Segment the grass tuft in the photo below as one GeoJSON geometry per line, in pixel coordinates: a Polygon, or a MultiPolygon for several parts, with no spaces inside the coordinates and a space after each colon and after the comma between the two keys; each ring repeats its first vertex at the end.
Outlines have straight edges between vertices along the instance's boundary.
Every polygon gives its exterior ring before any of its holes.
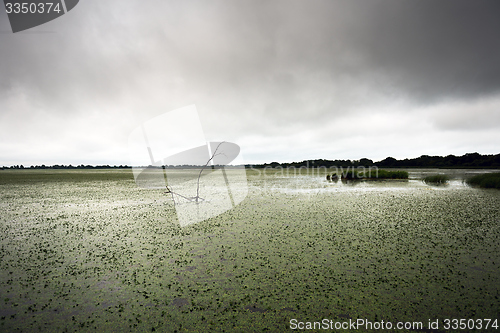
{"type": "Polygon", "coordinates": [[[493,188],[500,189],[500,173],[489,173],[485,174],[477,175],[467,180],[467,184],[474,186],[478,186],[482,188],[493,188]]]}
{"type": "Polygon", "coordinates": [[[449,181],[449,177],[446,175],[442,174],[439,174],[435,175],[431,175],[427,176],[423,179],[426,184],[441,185],[445,184],[449,181]]]}
{"type": "Polygon", "coordinates": [[[342,179],[350,180],[357,179],[369,179],[373,180],[380,179],[408,179],[409,175],[407,171],[401,170],[372,170],[368,172],[354,171],[350,171],[342,175],[342,179]]]}
{"type": "Polygon", "coordinates": [[[401,170],[390,170],[392,171],[384,170],[379,170],[378,173],[378,177],[376,178],[383,179],[408,179],[409,175],[407,171],[401,170]]]}

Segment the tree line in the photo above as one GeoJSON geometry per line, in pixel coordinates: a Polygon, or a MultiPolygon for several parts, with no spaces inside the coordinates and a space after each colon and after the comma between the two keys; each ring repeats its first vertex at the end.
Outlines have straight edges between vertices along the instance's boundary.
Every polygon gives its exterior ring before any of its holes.
{"type": "Polygon", "coordinates": [[[252,165],[252,167],[273,167],[294,168],[307,167],[325,167],[329,168],[334,167],[355,167],[362,166],[367,167],[372,166],[388,168],[500,168],[500,154],[492,155],[482,155],[476,152],[474,153],[468,153],[462,156],[449,155],[445,156],[435,156],[423,155],[419,157],[409,159],[407,158],[399,160],[392,157],[388,157],[380,161],[375,162],[367,158],[362,158],[359,160],[327,160],[323,159],[309,160],[305,160],[301,162],[283,163],[274,162],[257,165],[252,165]]]}
{"type": "MultiPolygon", "coordinates": [[[[372,166],[388,168],[500,168],[500,154],[492,155],[482,155],[476,152],[467,154],[460,156],[451,155],[443,156],[435,156],[423,155],[416,158],[399,160],[392,157],[388,157],[380,161],[375,162],[367,158],[362,158],[358,160],[342,160],[338,159],[334,160],[321,159],[311,160],[306,160],[299,162],[284,163],[274,162],[255,165],[246,165],[246,167],[262,168],[269,167],[297,168],[304,167],[312,168],[323,167],[354,167],[363,166],[367,167],[372,166]]],[[[26,167],[22,165],[6,166],[0,167],[0,169],[124,169],[133,167],[126,165],[113,166],[107,165],[79,165],[75,166],[71,165],[57,165],[47,166],[45,164],[26,167]]],[[[184,165],[186,166],[165,166],[169,168],[179,167],[183,168],[195,166],[184,165]]]]}
{"type": "Polygon", "coordinates": [[[94,166],[90,165],[83,165],[83,164],[75,166],[71,165],[55,165],[47,166],[43,164],[41,165],[37,165],[26,167],[22,165],[5,166],[1,167],[0,168],[1,169],[113,169],[117,168],[121,169],[126,168],[131,168],[130,166],[124,165],[115,166],[105,165],[98,165],[94,166]]]}

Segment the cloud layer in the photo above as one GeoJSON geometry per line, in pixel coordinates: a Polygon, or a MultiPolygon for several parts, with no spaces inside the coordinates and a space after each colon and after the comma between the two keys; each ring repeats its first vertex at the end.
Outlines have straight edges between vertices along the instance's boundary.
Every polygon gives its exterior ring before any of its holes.
{"type": "Polygon", "coordinates": [[[58,19],[23,33],[11,34],[6,13],[0,13],[0,165],[23,164],[127,164],[127,136],[140,123],[165,112],[191,104],[197,105],[207,139],[232,141],[239,144],[248,163],[310,159],[413,157],[423,154],[462,154],[467,152],[498,153],[500,134],[500,28],[498,1],[398,1],[394,0],[278,1],[151,1],[86,0],[58,19]]]}

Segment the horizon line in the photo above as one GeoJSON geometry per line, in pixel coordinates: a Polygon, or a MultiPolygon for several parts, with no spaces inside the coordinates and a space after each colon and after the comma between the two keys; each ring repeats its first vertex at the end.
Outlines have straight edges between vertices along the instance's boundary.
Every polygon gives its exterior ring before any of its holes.
{"type": "MultiPolygon", "coordinates": [[[[471,153],[466,153],[463,155],[455,155],[451,154],[443,156],[439,155],[420,155],[419,157],[399,159],[394,158],[390,156],[378,161],[374,161],[368,158],[352,159],[339,159],[339,158],[332,160],[323,158],[303,160],[299,162],[278,162],[276,161],[260,163],[247,163],[235,165],[230,164],[226,165],[212,165],[217,167],[226,166],[232,167],[243,166],[255,166],[278,165],[282,165],[299,164],[319,161],[332,162],[339,162],[357,164],[363,161],[372,164],[378,164],[388,160],[401,162],[402,161],[409,161],[424,158],[444,158],[448,157],[463,158],[467,156],[474,155],[482,157],[500,157],[500,153],[494,154],[482,154],[475,152],[471,153]]],[[[56,164],[50,165],[40,164],[25,166],[23,164],[1,165],[0,169],[59,169],[79,169],[92,168],[96,169],[101,168],[146,168],[150,167],[159,168],[199,167],[203,167],[203,165],[190,165],[186,164],[168,165],[160,165],[136,166],[132,166],[125,164],[116,165],[104,164],[97,164],[93,165],[89,164],[82,164],[74,165],[70,164],[56,164]]]]}

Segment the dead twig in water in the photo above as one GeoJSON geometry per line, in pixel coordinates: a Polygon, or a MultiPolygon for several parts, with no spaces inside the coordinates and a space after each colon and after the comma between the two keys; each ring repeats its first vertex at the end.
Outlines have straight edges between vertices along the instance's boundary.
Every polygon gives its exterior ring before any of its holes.
{"type": "Polygon", "coordinates": [[[217,152],[219,148],[225,141],[219,143],[212,155],[206,163],[201,169],[198,176],[197,181],[197,193],[195,197],[187,197],[173,191],[167,186],[169,185],[166,186],[167,190],[166,194],[171,193],[175,204],[174,194],[185,199],[189,201],[194,201],[197,203],[200,201],[204,201],[205,199],[199,196],[200,184],[200,179],[203,171],[214,158],[219,155],[224,155],[224,153],[217,153],[217,152]]]}

